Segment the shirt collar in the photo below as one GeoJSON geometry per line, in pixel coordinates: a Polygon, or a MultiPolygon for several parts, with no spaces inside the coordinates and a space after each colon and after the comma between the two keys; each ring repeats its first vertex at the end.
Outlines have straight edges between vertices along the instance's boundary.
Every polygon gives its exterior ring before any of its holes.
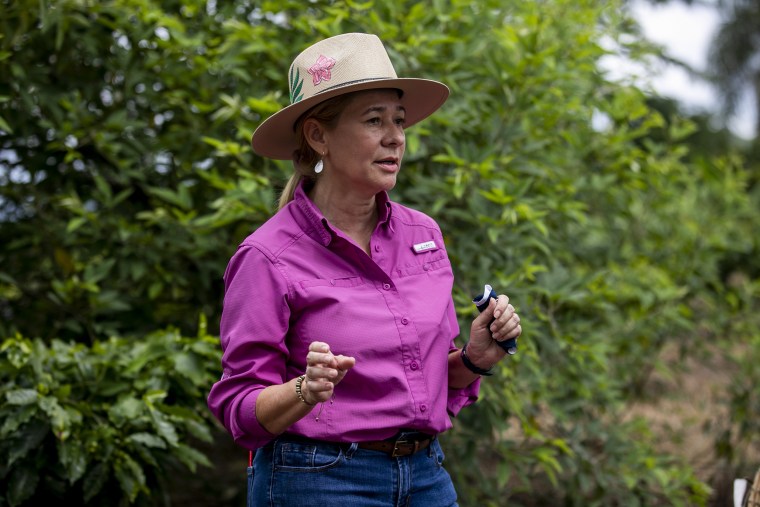
{"type": "MultiPolygon", "coordinates": [[[[294,216],[302,230],[319,243],[328,246],[336,233],[330,226],[329,223],[322,213],[306,194],[305,186],[306,180],[302,179],[294,193],[294,202],[297,211],[294,212],[294,216]]],[[[376,194],[376,198],[378,213],[378,224],[385,225],[390,225],[390,221],[392,214],[392,204],[386,191],[382,191],[376,194]]]]}
{"type": "Polygon", "coordinates": [[[392,213],[392,204],[386,191],[382,191],[376,194],[376,199],[378,211],[378,224],[386,224],[390,221],[392,213]]]}

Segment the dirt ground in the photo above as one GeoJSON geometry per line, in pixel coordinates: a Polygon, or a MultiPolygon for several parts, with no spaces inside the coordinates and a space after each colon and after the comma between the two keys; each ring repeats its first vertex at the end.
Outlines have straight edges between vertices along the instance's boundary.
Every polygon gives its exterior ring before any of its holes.
{"type": "MultiPolygon", "coordinates": [[[[721,359],[723,355],[706,353],[699,359],[692,358],[681,362],[676,349],[664,349],[662,356],[664,363],[672,366],[653,373],[644,389],[645,399],[634,406],[628,417],[640,416],[650,421],[654,434],[661,436],[662,450],[682,458],[693,467],[698,477],[714,489],[710,505],[714,507],[733,507],[732,493],[734,473],[718,455],[715,448],[716,432],[728,426],[728,412],[725,398],[731,377],[731,365],[721,359]],[[651,399],[646,399],[646,393],[652,393],[651,399]]],[[[760,453],[744,456],[749,462],[760,468],[760,453]]]]}

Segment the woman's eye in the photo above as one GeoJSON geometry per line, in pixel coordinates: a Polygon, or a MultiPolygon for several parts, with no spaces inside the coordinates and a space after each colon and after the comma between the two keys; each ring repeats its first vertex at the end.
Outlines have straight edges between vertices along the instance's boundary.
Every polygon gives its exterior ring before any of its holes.
{"type": "Polygon", "coordinates": [[[397,118],[395,121],[396,124],[402,126],[406,125],[405,124],[405,118],[397,118]]]}
{"type": "Polygon", "coordinates": [[[374,125],[379,124],[380,122],[380,118],[374,117],[376,118],[369,118],[371,119],[367,120],[367,123],[374,125]]]}

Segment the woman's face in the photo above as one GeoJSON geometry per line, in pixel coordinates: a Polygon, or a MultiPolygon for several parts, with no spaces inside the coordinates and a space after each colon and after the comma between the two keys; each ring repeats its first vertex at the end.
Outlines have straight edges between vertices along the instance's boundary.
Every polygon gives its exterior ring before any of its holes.
{"type": "Polygon", "coordinates": [[[327,154],[324,158],[325,169],[320,178],[322,182],[337,185],[346,192],[359,192],[362,197],[370,197],[381,191],[392,189],[395,185],[405,147],[404,121],[405,111],[395,90],[373,90],[358,93],[347,103],[339,118],[335,128],[324,131],[327,154]]]}

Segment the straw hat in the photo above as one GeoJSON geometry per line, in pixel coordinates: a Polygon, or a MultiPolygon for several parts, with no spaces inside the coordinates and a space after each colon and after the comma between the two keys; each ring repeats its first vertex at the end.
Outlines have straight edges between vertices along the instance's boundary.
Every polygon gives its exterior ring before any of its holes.
{"type": "Polygon", "coordinates": [[[402,90],[401,104],[406,110],[405,125],[410,126],[424,119],[440,107],[449,95],[449,88],[437,81],[412,78],[398,78],[382,42],[375,34],[349,33],[322,40],[309,47],[297,56],[290,67],[288,78],[291,104],[265,120],[254,132],[251,143],[255,152],[268,158],[289,160],[298,146],[293,125],[302,114],[319,103],[336,96],[355,91],[372,89],[393,88],[402,90]]]}

